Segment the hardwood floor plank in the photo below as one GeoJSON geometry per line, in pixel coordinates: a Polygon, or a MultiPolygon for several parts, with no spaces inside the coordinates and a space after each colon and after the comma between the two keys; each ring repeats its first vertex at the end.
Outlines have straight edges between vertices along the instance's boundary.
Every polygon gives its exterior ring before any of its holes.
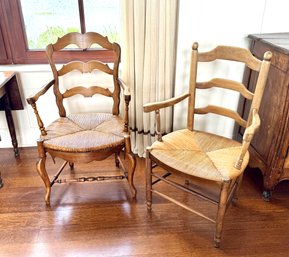
{"type": "MultiPolygon", "coordinates": [[[[144,160],[138,157],[135,181],[138,191],[137,200],[131,200],[128,184],[124,181],[103,183],[79,183],[60,185],[56,184],[52,189],[51,202],[51,207],[46,207],[44,201],[44,187],[35,169],[35,163],[37,156],[36,148],[20,148],[20,160],[15,159],[11,149],[0,149],[0,166],[5,186],[0,191],[0,257],[23,256],[59,257],[68,256],[112,256],[143,257],[156,256],[160,257],[189,256],[288,256],[289,250],[289,200],[289,183],[280,183],[274,192],[271,202],[263,202],[261,195],[261,177],[254,171],[246,171],[237,206],[230,207],[225,219],[223,240],[220,249],[214,249],[213,244],[214,225],[209,222],[157,196],[154,197],[152,214],[148,214],[146,210],[144,183],[144,160]]],[[[114,158],[92,165],[77,165],[73,173],[67,168],[64,174],[71,176],[86,174],[110,172],[116,172],[114,165],[114,158]]],[[[166,186],[159,187],[172,194],[179,200],[196,206],[201,210],[205,211],[212,217],[215,213],[215,207],[211,205],[182,193],[177,192],[166,186]]],[[[49,171],[53,167],[53,162],[49,160],[49,171]]],[[[57,162],[56,166],[62,164],[57,162]]]]}

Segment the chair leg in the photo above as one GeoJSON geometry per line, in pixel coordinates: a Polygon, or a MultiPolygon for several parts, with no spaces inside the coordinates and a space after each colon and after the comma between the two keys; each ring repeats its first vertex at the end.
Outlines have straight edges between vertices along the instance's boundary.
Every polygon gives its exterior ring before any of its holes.
{"type": "Polygon", "coordinates": [[[115,153],[115,164],[118,169],[120,165],[118,157],[120,153],[118,152],[119,153],[115,153]]]}
{"type": "Polygon", "coordinates": [[[39,157],[39,159],[36,164],[36,168],[38,173],[42,179],[44,183],[46,190],[45,199],[46,205],[50,205],[50,201],[51,187],[50,180],[45,167],[46,157],[45,151],[43,146],[43,142],[44,141],[40,140],[37,142],[39,157]]]}
{"type": "Polygon", "coordinates": [[[129,165],[128,166],[128,181],[132,195],[133,198],[136,198],[136,194],[137,192],[133,182],[135,169],[136,167],[136,159],[134,155],[132,153],[131,148],[130,137],[128,136],[126,137],[125,138],[125,156],[127,157],[129,165]]]}
{"type": "Polygon", "coordinates": [[[152,174],[151,176],[152,170],[152,162],[149,156],[149,151],[147,148],[146,153],[146,198],[147,210],[150,211],[151,211],[152,207],[152,174]]]}
{"type": "Polygon", "coordinates": [[[70,170],[73,170],[74,168],[74,163],[73,162],[69,162],[70,170]]]}
{"type": "Polygon", "coordinates": [[[219,200],[217,215],[216,222],[216,227],[214,240],[216,249],[217,248],[219,248],[222,234],[223,224],[225,214],[227,205],[227,201],[229,194],[229,190],[230,182],[232,181],[225,181],[222,183],[221,190],[219,200]]]}
{"type": "Polygon", "coordinates": [[[237,179],[236,183],[237,183],[235,191],[233,195],[232,202],[234,205],[235,205],[238,199],[238,195],[240,188],[243,178],[243,172],[237,179]]]}
{"type": "Polygon", "coordinates": [[[3,186],[3,181],[1,177],[1,171],[0,174],[0,188],[4,187],[3,186]]]}

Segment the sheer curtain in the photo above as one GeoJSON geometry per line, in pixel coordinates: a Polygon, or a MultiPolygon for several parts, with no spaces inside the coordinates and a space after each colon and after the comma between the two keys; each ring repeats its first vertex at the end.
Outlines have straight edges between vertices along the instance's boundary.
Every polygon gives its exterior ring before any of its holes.
{"type": "MultiPolygon", "coordinates": [[[[144,156],[146,146],[150,145],[155,139],[155,120],[154,113],[147,114],[143,113],[143,104],[154,101],[159,101],[173,97],[175,75],[176,57],[177,30],[178,12],[179,0],[123,0],[123,33],[122,52],[122,77],[126,84],[130,87],[132,98],[130,106],[130,123],[132,143],[132,150],[140,156],[144,156]]],[[[162,133],[166,133],[172,130],[172,110],[169,108],[161,112],[161,119],[162,133]]]]}

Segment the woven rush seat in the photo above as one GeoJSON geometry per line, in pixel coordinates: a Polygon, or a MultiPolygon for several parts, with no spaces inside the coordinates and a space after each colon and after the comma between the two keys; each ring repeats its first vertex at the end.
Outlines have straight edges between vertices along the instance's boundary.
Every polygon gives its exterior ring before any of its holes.
{"type": "Polygon", "coordinates": [[[152,144],[150,154],[159,161],[164,163],[174,169],[186,174],[197,177],[220,182],[238,177],[242,172],[243,168],[248,164],[249,158],[249,153],[246,154],[240,170],[235,168],[234,165],[241,150],[241,144],[233,140],[205,132],[197,131],[192,131],[188,129],[184,129],[173,132],[162,137],[162,141],[157,141],[152,144]]]}
{"type": "Polygon", "coordinates": [[[66,117],[61,117],[56,120],[47,127],[47,136],[40,136],[44,141],[44,146],[47,148],[58,151],[73,152],[83,152],[96,151],[115,147],[124,144],[124,138],[123,131],[124,123],[122,118],[108,113],[79,113],[69,115],[66,117]]]}

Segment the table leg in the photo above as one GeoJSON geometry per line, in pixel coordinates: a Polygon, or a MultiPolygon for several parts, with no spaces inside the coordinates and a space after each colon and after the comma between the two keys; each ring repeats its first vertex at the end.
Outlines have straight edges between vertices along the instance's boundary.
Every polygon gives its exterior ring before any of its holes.
{"type": "Polygon", "coordinates": [[[3,186],[3,181],[1,175],[1,171],[0,174],[0,188],[4,187],[3,186]]]}
{"type": "Polygon", "coordinates": [[[12,143],[14,150],[15,157],[18,157],[19,155],[18,142],[17,142],[15,129],[14,122],[12,116],[11,107],[8,95],[6,93],[5,100],[6,101],[5,108],[5,112],[6,118],[8,125],[9,130],[12,142],[12,143]]]}

